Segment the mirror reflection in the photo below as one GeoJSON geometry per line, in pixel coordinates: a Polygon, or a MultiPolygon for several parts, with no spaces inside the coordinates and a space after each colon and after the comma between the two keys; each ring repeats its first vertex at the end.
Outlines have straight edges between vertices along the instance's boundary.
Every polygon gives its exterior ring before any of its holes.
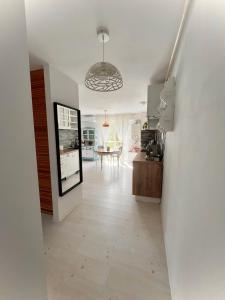
{"type": "Polygon", "coordinates": [[[81,144],[80,121],[80,111],[74,108],[63,105],[59,103],[54,103],[54,104],[56,131],[57,160],[58,164],[58,170],[59,192],[61,196],[68,192],[82,182],[82,175],[81,152],[81,144]]]}

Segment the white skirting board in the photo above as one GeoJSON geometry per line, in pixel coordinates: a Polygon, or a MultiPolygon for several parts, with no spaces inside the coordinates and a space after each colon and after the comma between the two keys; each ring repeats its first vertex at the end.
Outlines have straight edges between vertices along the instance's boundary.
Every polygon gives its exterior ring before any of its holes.
{"type": "Polygon", "coordinates": [[[142,196],[135,196],[135,200],[138,201],[143,202],[147,202],[151,203],[160,204],[161,200],[161,198],[157,198],[142,196]]]}

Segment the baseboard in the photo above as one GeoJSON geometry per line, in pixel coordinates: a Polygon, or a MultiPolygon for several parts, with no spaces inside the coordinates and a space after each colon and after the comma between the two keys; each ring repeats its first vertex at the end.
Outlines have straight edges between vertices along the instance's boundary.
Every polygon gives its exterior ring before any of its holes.
{"type": "Polygon", "coordinates": [[[161,201],[161,199],[160,198],[156,198],[143,196],[137,196],[136,194],[135,199],[137,201],[151,203],[159,204],[161,201]]]}

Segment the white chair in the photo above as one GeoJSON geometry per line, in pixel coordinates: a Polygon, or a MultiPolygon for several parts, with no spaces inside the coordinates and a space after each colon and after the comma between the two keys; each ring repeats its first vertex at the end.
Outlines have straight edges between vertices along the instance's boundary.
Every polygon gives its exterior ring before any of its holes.
{"type": "Polygon", "coordinates": [[[116,158],[118,163],[118,167],[119,165],[120,158],[122,154],[123,146],[120,146],[118,152],[113,154],[112,155],[113,162],[114,162],[114,158],[116,158]]]}

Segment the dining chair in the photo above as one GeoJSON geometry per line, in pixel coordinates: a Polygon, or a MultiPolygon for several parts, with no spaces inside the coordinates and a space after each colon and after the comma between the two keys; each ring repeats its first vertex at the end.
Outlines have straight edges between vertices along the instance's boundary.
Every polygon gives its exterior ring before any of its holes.
{"type": "Polygon", "coordinates": [[[119,149],[120,150],[116,153],[112,154],[112,158],[114,163],[114,158],[116,158],[119,166],[119,161],[122,154],[123,148],[123,146],[120,146],[119,149]]]}

